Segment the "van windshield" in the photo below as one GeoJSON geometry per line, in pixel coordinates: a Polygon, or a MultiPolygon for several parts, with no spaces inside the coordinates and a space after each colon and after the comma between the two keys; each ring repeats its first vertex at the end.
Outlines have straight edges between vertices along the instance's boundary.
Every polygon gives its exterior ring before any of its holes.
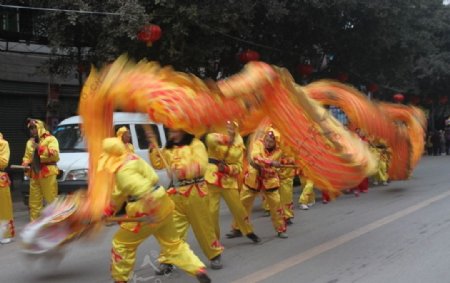
{"type": "Polygon", "coordinates": [[[80,124],[68,124],[66,125],[60,125],[55,129],[53,133],[59,142],[60,152],[81,152],[86,151],[86,146],[85,141],[81,133],[80,124]]]}

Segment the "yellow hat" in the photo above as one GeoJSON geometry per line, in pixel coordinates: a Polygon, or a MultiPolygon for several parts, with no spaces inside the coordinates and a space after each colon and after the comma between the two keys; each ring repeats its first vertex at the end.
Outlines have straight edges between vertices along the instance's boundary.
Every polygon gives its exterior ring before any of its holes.
{"type": "Polygon", "coordinates": [[[281,134],[277,130],[272,127],[267,127],[264,132],[264,138],[266,135],[270,135],[274,137],[278,147],[279,145],[280,147],[281,134]]]}
{"type": "Polygon", "coordinates": [[[107,170],[111,173],[115,173],[119,167],[123,164],[124,158],[126,157],[127,151],[123,142],[118,138],[107,138],[103,140],[102,147],[102,153],[98,162],[98,171],[107,170]]]}
{"type": "Polygon", "coordinates": [[[129,129],[127,127],[123,126],[119,128],[116,133],[116,137],[121,139],[125,132],[129,132],[129,129]]]}
{"type": "Polygon", "coordinates": [[[36,119],[33,119],[29,118],[28,121],[27,127],[29,128],[32,126],[36,126],[38,132],[38,136],[41,137],[45,134],[47,133],[48,135],[48,131],[45,128],[44,122],[40,120],[36,119]]]}

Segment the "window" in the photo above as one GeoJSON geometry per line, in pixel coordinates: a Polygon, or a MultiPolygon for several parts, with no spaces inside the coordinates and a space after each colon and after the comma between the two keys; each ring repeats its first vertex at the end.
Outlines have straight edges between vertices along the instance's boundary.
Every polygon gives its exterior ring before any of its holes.
{"type": "Polygon", "coordinates": [[[19,20],[19,14],[18,12],[13,10],[8,10],[10,11],[4,11],[0,14],[2,22],[1,23],[1,30],[12,32],[18,32],[19,30],[19,24],[18,26],[19,20]]]}
{"type": "MultiPolygon", "coordinates": [[[[139,149],[146,149],[149,147],[149,143],[146,136],[144,128],[142,124],[136,124],[135,127],[136,132],[138,140],[138,143],[139,149]]],[[[150,124],[157,138],[158,146],[159,147],[161,147],[161,139],[157,124],[150,124]]]]}
{"type": "Polygon", "coordinates": [[[86,151],[86,145],[83,137],[81,134],[80,124],[69,124],[67,125],[63,125],[59,126],[54,130],[53,135],[58,139],[59,147],[61,152],[71,152],[86,151]]]}

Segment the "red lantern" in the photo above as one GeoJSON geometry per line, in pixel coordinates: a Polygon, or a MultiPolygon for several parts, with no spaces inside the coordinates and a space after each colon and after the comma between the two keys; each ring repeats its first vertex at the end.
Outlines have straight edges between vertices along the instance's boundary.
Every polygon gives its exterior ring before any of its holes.
{"type": "Polygon", "coordinates": [[[260,54],[257,52],[253,50],[248,49],[248,50],[242,52],[239,56],[239,58],[240,62],[244,64],[249,62],[252,61],[258,61],[260,58],[260,54]]]}
{"type": "Polygon", "coordinates": [[[448,96],[440,96],[439,99],[439,103],[442,105],[444,105],[448,103],[448,96]]]}
{"type": "Polygon", "coordinates": [[[404,95],[400,93],[398,93],[393,96],[393,100],[397,103],[402,103],[404,100],[404,95]]]}
{"type": "Polygon", "coordinates": [[[349,75],[346,73],[342,72],[337,75],[337,79],[342,82],[347,82],[349,78],[349,75]]]}
{"type": "Polygon", "coordinates": [[[139,32],[137,36],[138,40],[144,42],[149,46],[151,46],[155,41],[159,40],[162,34],[161,28],[159,26],[155,25],[147,25],[142,28],[139,32]]]}
{"type": "Polygon", "coordinates": [[[374,83],[370,83],[367,87],[367,90],[372,93],[374,93],[378,91],[379,90],[379,86],[378,85],[374,83]]]}
{"type": "Polygon", "coordinates": [[[314,69],[312,65],[308,64],[300,64],[297,66],[297,70],[299,74],[303,77],[307,77],[311,75],[313,73],[314,69]]]}
{"type": "Polygon", "coordinates": [[[415,96],[412,96],[410,100],[411,104],[416,105],[418,105],[420,102],[420,97],[417,95],[413,95],[415,96]]]}

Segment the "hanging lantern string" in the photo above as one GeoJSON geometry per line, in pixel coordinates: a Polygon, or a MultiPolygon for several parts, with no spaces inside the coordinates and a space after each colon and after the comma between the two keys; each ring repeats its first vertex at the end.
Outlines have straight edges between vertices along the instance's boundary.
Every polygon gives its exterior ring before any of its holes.
{"type": "MultiPolygon", "coordinates": [[[[26,6],[8,5],[0,4],[0,7],[20,9],[37,10],[47,11],[62,12],[69,12],[85,14],[89,14],[112,15],[123,15],[122,13],[106,12],[92,11],[74,10],[64,9],[48,8],[32,7],[26,6]]],[[[245,40],[231,35],[213,28],[207,25],[198,22],[194,22],[199,26],[200,26],[209,30],[220,34],[231,39],[249,44],[250,45],[257,46],[261,48],[295,55],[300,56],[300,54],[284,50],[271,46],[265,45],[251,41],[245,40]]]]}
{"type": "MultiPolygon", "coordinates": [[[[222,35],[231,39],[251,45],[270,50],[286,53],[297,56],[301,56],[303,55],[297,53],[286,50],[283,50],[275,47],[262,44],[251,41],[245,40],[235,36],[228,34],[217,29],[211,27],[203,23],[198,23],[200,22],[195,21],[196,24],[201,27],[211,31],[222,35]]],[[[404,91],[397,88],[384,85],[378,85],[380,89],[382,88],[386,90],[390,90],[396,92],[402,92],[404,91]]],[[[367,81],[370,83],[374,83],[374,82],[352,71],[349,71],[349,73],[356,76],[363,80],[367,81]]]]}
{"type": "Polygon", "coordinates": [[[8,5],[0,4],[0,7],[17,9],[34,10],[46,11],[61,12],[78,13],[83,14],[87,14],[108,15],[123,15],[122,13],[108,12],[95,11],[75,10],[65,9],[47,8],[23,6],[12,5],[8,5]]]}
{"type": "Polygon", "coordinates": [[[302,56],[300,54],[293,52],[285,50],[280,49],[272,46],[266,45],[251,41],[240,38],[221,31],[217,29],[211,27],[203,23],[198,22],[194,20],[194,23],[201,27],[211,31],[222,35],[231,39],[251,45],[259,47],[264,49],[271,50],[279,52],[287,53],[298,56],[302,56]]]}
{"type": "MultiPolygon", "coordinates": [[[[195,22],[196,24],[201,27],[228,38],[251,45],[259,47],[265,49],[280,52],[286,53],[297,56],[302,56],[302,55],[291,51],[285,50],[280,49],[272,46],[262,44],[237,37],[221,31],[217,29],[211,27],[203,23],[195,22]]],[[[49,8],[33,7],[12,5],[8,5],[0,4],[0,7],[9,8],[20,9],[37,10],[46,11],[63,12],[67,12],[85,14],[111,15],[123,15],[122,13],[108,12],[93,11],[75,10],[63,9],[49,8]]],[[[379,85],[380,88],[397,92],[403,92],[400,89],[384,85],[379,85]]],[[[367,79],[360,75],[349,70],[349,73],[366,81],[373,82],[367,79]]]]}
{"type": "MultiPolygon", "coordinates": [[[[397,88],[385,85],[379,85],[377,86],[381,89],[389,90],[395,92],[402,93],[400,92],[405,92],[404,90],[397,88]]],[[[368,82],[369,83],[376,83],[372,80],[370,80],[365,77],[361,76],[361,75],[350,70],[349,73],[353,76],[360,78],[360,79],[368,82]]]]}

